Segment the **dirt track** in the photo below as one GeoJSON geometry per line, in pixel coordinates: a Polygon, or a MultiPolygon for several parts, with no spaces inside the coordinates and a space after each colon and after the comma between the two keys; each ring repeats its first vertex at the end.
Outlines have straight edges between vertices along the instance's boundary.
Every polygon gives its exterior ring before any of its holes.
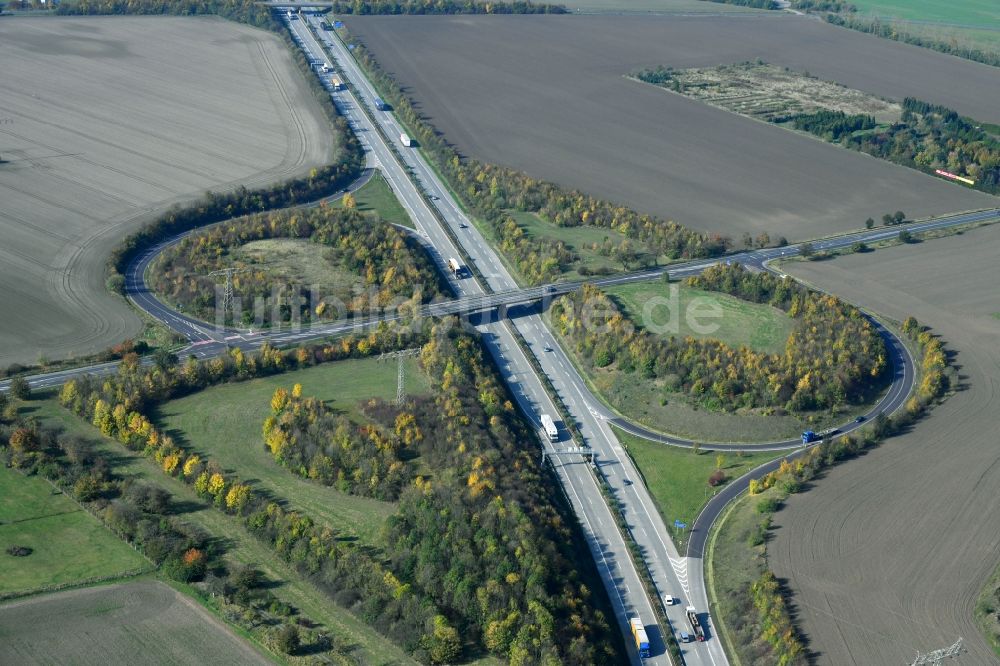
{"type": "Polygon", "coordinates": [[[865,218],[900,209],[913,216],[993,206],[997,199],[767,124],[744,118],[624,77],[637,69],[651,66],[700,67],[762,58],[774,64],[808,70],[812,75],[876,94],[898,98],[908,94],[951,105],[982,120],[1000,121],[1000,70],[788,15],[771,14],[736,17],[597,16],[393,17],[348,17],[348,27],[363,38],[379,61],[408,87],[437,128],[464,153],[506,165],[699,228],[739,236],[744,230],[799,239],[862,226],[865,218]]]}
{"type": "Polygon", "coordinates": [[[965,387],[906,435],[894,439],[860,459],[836,467],[805,494],[793,496],[775,518],[775,537],[768,548],[774,572],[789,583],[802,627],[821,664],[905,664],[915,652],[948,646],[962,635],[969,651],[958,664],[985,664],[997,661],[973,624],[975,598],[1000,558],[1000,444],[996,427],[1000,403],[1000,264],[1000,228],[994,225],[959,236],[818,263],[787,265],[788,271],[865,306],[900,319],[911,314],[932,327],[956,354],[965,387]]]}
{"type": "Polygon", "coordinates": [[[104,258],[117,241],[170,204],[188,200],[206,191],[276,182],[329,161],[335,147],[323,115],[279,39],[265,32],[218,19],[93,17],[57,19],[48,17],[0,19],[0,147],[0,242],[0,307],[5,317],[0,328],[0,365],[95,352],[142,330],[140,321],[122,300],[108,295],[103,284],[104,258]]]}
{"type": "Polygon", "coordinates": [[[0,664],[71,664],[103,666],[109,664],[147,663],[166,664],[267,664],[271,662],[191,600],[162,583],[149,580],[75,590],[33,598],[0,606],[0,664]]]}

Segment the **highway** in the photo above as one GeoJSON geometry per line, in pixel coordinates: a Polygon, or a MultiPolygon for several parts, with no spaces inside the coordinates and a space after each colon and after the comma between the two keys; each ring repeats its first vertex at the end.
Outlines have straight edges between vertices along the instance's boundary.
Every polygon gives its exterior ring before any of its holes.
{"type": "MultiPolygon", "coordinates": [[[[342,43],[332,33],[320,32],[318,17],[288,22],[299,46],[318,63],[335,59],[373,116],[366,113],[352,91],[328,91],[366,150],[369,168],[379,168],[417,227],[419,236],[447,277],[457,299],[422,306],[421,316],[470,315],[501,310],[499,317],[477,326],[523,412],[540,428],[539,414],[560,414],[515,336],[520,335],[576,425],[583,441],[574,442],[563,426],[559,442],[544,446],[552,453],[577,445],[590,447],[597,455],[597,468],[622,506],[625,518],[660,594],[681,597],[681,603],[666,610],[675,631],[686,626],[682,608],[689,603],[697,607],[709,634],[706,643],[682,645],[686,663],[720,666],[728,662],[708,616],[701,561],[706,532],[727,502],[745,489],[748,476],[733,482],[711,501],[693,525],[687,553],[680,555],[636,470],[613,434],[612,424],[648,438],[679,447],[694,443],[644,429],[616,416],[594,396],[540,316],[529,312],[515,318],[502,317],[503,308],[551,298],[578,289],[582,283],[562,283],[521,290],[500,258],[467,217],[417,149],[405,147],[397,140],[402,130],[390,113],[374,111],[375,92],[342,43]],[[452,276],[446,267],[447,258],[467,256],[483,278],[452,276]],[[324,38],[328,51],[324,50],[309,26],[324,38]]],[[[589,464],[576,456],[552,456],[553,466],[576,513],[630,650],[633,644],[627,630],[627,618],[637,615],[644,620],[652,642],[653,656],[641,661],[651,664],[669,664],[651,605],[589,464]]],[[[126,276],[126,291],[135,304],[186,337],[191,344],[183,351],[202,358],[221,354],[233,346],[252,351],[265,343],[288,345],[364,328],[381,321],[402,318],[399,312],[296,328],[253,331],[207,325],[162,304],[145,286],[144,273],[156,254],[182,237],[174,238],[144,253],[131,264],[126,276]]],[[[993,220],[1000,216],[1000,209],[964,214],[896,227],[875,229],[811,242],[816,251],[848,247],[856,242],[875,242],[892,238],[904,228],[912,233],[993,220]]],[[[891,389],[869,416],[897,409],[905,400],[914,379],[912,359],[894,335],[880,327],[893,356],[894,379],[891,389]]],[[[591,281],[603,286],[660,278],[666,273],[675,279],[698,273],[717,260],[700,260],[591,281]]],[[[726,258],[761,271],[770,260],[798,255],[802,245],[737,253],[726,258]]],[[[116,362],[31,377],[32,388],[55,386],[74,376],[115,372],[116,362]]],[[[800,448],[799,440],[762,444],[702,444],[703,448],[772,450],[800,448]]]]}
{"type": "MultiPolygon", "coordinates": [[[[488,290],[474,277],[456,278],[445,267],[448,257],[462,257],[451,237],[459,237],[463,248],[476,264],[491,291],[510,292],[519,288],[491,247],[474,228],[418,151],[402,145],[398,138],[402,131],[390,114],[374,111],[386,140],[360,107],[352,91],[330,91],[335,101],[365,140],[390,185],[420,231],[434,248],[433,257],[448,278],[458,297],[486,295],[488,290]],[[416,182],[434,199],[424,199],[416,182]],[[402,164],[395,155],[403,156],[402,164]]],[[[640,616],[647,628],[653,654],[642,663],[670,664],[663,639],[656,626],[654,613],[624,541],[588,464],[577,456],[553,456],[553,467],[578,518],[634,663],[640,662],[627,627],[629,617],[640,616]]],[[[515,338],[512,321],[504,319],[479,326],[485,343],[494,357],[521,410],[540,428],[540,413],[559,413],[515,338]]],[[[375,109],[376,94],[343,45],[332,33],[322,33],[317,16],[287,22],[295,37],[310,59],[323,63],[331,53],[347,79],[358,92],[369,109],[375,109]],[[310,27],[324,36],[329,52],[324,51],[310,27]]],[[[536,315],[517,320],[517,328],[531,344],[542,320],[536,315]]],[[[552,447],[555,451],[574,444],[566,438],[552,447]]]]}

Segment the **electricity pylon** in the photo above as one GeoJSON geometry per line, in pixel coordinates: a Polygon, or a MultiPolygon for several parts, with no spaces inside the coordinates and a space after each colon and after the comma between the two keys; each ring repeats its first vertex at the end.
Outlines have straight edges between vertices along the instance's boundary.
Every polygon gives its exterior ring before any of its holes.
{"type": "Polygon", "coordinates": [[[405,359],[420,354],[421,348],[413,348],[409,349],[382,353],[377,360],[380,362],[395,358],[398,364],[397,377],[397,382],[396,405],[401,407],[405,399],[405,359]]]}
{"type": "Polygon", "coordinates": [[[221,269],[207,273],[207,277],[212,277],[224,275],[226,279],[222,310],[222,321],[225,322],[226,314],[229,311],[232,304],[234,291],[233,286],[233,275],[238,273],[249,272],[251,269],[247,267],[228,267],[230,268],[221,269]]]}

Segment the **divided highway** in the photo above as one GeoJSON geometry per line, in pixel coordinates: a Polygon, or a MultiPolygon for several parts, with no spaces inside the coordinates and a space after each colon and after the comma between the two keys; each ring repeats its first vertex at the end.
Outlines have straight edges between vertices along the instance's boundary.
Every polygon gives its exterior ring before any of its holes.
{"type": "MultiPolygon", "coordinates": [[[[739,478],[710,501],[693,525],[686,555],[677,551],[660,516],[637,472],[611,430],[611,424],[640,436],[674,446],[691,446],[693,442],[653,432],[618,417],[594,396],[540,316],[530,313],[511,319],[492,320],[477,327],[523,411],[540,430],[540,413],[560,414],[517,339],[521,337],[578,428],[582,441],[574,442],[562,428],[559,441],[545,446],[550,454],[583,444],[597,454],[598,475],[604,478],[621,505],[633,538],[638,544],[661,599],[649,599],[589,464],[574,456],[552,456],[551,462],[575,511],[635,663],[639,661],[628,630],[628,617],[639,616],[648,627],[653,655],[641,663],[669,664],[663,637],[658,634],[652,605],[668,595],[681,598],[681,603],[666,609],[674,630],[686,627],[683,606],[696,605],[709,635],[705,643],[682,645],[685,663],[722,666],[728,662],[708,615],[701,560],[708,529],[728,502],[745,490],[750,475],[739,478]]],[[[300,48],[317,63],[335,59],[355,91],[327,89],[365,148],[370,170],[378,167],[417,226],[418,234],[448,278],[457,299],[421,307],[423,316],[468,315],[534,302],[579,289],[582,283],[563,283],[527,289],[518,286],[501,259],[468,218],[421,154],[398,140],[404,130],[390,113],[375,110],[375,91],[339,38],[320,29],[318,16],[287,22],[300,48]],[[459,246],[475,265],[485,283],[474,277],[456,278],[447,270],[447,258],[463,256],[459,246]]],[[[187,338],[191,344],[183,351],[203,358],[225,353],[231,346],[253,351],[265,343],[287,345],[365,328],[380,321],[402,318],[399,313],[320,324],[289,330],[245,330],[216,328],[177,312],[157,299],[144,284],[145,269],[160,251],[181,239],[181,235],[145,252],[131,264],[126,276],[126,292],[136,305],[187,338]]],[[[1000,209],[958,215],[892,228],[882,228],[811,242],[815,251],[830,250],[893,238],[904,228],[913,233],[999,219],[1000,209]]],[[[902,343],[876,322],[892,353],[895,376],[889,392],[869,415],[892,412],[904,403],[914,380],[913,362],[902,343]]],[[[699,273],[717,261],[702,260],[592,281],[603,286],[661,278],[666,273],[676,279],[699,273]]],[[[116,362],[29,377],[32,388],[53,387],[79,375],[114,373],[116,362]]],[[[734,254],[726,258],[763,271],[771,260],[800,254],[801,245],[734,254]]],[[[703,448],[772,450],[800,448],[799,440],[762,444],[702,444],[703,448]]],[[[10,382],[0,382],[2,391],[10,382]]]]}
{"type": "MultiPolygon", "coordinates": [[[[330,91],[333,98],[368,145],[396,195],[436,252],[432,253],[459,297],[487,295],[487,290],[475,277],[459,278],[447,271],[447,258],[463,256],[451,239],[456,236],[483,275],[491,291],[515,291],[518,287],[488,243],[477,232],[420,154],[398,140],[403,130],[388,113],[374,112],[379,127],[361,109],[353,91],[330,91]],[[414,182],[419,181],[437,209],[436,215],[414,182]]],[[[554,468],[573,507],[614,608],[616,618],[635,662],[639,659],[627,629],[629,617],[640,617],[647,626],[653,655],[643,661],[652,664],[670,664],[663,640],[655,626],[655,615],[625,543],[588,464],[578,456],[553,456],[554,468]]],[[[541,319],[531,315],[513,324],[507,319],[479,326],[484,340],[523,412],[540,428],[539,415],[559,413],[515,338],[514,326],[530,344],[537,343],[541,319]]],[[[327,46],[365,105],[374,110],[376,93],[339,40],[328,32],[327,46]]],[[[287,21],[290,29],[310,60],[322,63],[329,57],[311,29],[321,32],[316,16],[287,21]]],[[[551,448],[558,451],[574,444],[566,439],[551,448]]]]}

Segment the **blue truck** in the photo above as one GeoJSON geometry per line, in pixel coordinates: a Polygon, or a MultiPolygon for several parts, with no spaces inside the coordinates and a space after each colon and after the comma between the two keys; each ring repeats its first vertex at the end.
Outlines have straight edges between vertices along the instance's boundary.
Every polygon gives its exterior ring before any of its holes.
{"type": "Polygon", "coordinates": [[[820,438],[813,430],[807,430],[802,433],[801,438],[803,444],[808,444],[815,441],[820,438]]]}

